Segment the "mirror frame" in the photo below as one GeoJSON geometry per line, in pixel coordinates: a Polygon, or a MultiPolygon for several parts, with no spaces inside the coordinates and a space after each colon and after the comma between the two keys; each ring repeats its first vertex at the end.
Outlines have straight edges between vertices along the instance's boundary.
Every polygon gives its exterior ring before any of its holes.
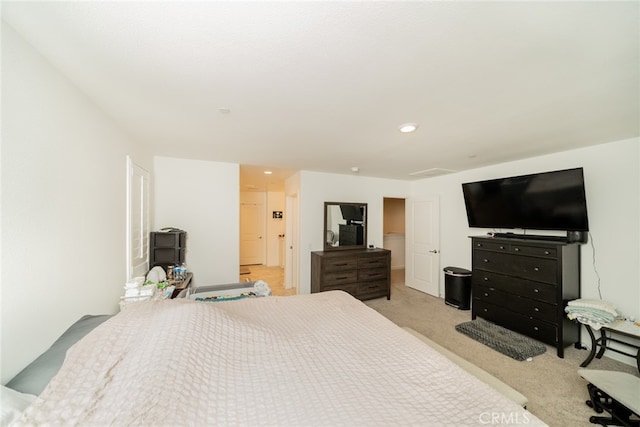
{"type": "Polygon", "coordinates": [[[343,202],[324,202],[324,218],[323,241],[323,245],[324,251],[348,250],[351,249],[362,249],[367,248],[367,233],[368,211],[368,207],[367,203],[343,202]],[[347,206],[362,207],[364,208],[363,223],[362,222],[363,230],[363,243],[359,244],[340,246],[339,244],[335,246],[329,243],[327,237],[329,229],[328,226],[328,215],[329,209],[333,206],[347,206]]]}

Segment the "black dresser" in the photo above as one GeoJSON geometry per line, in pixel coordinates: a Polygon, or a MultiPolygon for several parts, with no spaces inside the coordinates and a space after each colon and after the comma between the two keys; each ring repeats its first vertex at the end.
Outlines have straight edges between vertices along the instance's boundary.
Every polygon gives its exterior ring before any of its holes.
{"type": "Polygon", "coordinates": [[[580,297],[580,245],[553,241],[487,237],[472,237],[472,319],[477,316],[556,347],[558,357],[564,357],[564,347],[581,341],[579,325],[566,318],[564,310],[567,301],[580,297]]]}

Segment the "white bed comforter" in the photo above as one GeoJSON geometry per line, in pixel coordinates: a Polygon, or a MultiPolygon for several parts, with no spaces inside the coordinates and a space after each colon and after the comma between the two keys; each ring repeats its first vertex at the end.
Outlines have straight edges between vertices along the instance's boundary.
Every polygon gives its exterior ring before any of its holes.
{"type": "Polygon", "coordinates": [[[336,291],[293,297],[272,297],[213,303],[177,300],[151,302],[132,305],[97,328],[69,350],[64,365],[33,405],[25,411],[19,425],[203,425],[337,426],[342,425],[374,426],[413,425],[543,425],[537,418],[465,372],[370,308],[343,292],[336,291]]]}

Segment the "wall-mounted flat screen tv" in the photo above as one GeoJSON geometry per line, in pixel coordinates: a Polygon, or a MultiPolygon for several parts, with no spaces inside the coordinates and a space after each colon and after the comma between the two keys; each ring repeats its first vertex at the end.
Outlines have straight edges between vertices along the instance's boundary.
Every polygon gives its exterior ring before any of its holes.
{"type": "Polygon", "coordinates": [[[589,231],[583,172],[582,168],[571,169],[466,183],[462,185],[468,220],[470,227],[545,230],[589,231]]]}

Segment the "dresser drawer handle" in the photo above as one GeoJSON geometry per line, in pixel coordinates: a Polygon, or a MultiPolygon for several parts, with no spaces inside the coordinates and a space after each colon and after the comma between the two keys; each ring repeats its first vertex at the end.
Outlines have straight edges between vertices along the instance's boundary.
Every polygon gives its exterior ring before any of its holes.
{"type": "Polygon", "coordinates": [[[337,280],[344,280],[349,278],[349,276],[346,276],[342,277],[336,277],[337,280]]]}
{"type": "Polygon", "coordinates": [[[545,251],[544,254],[546,255],[550,255],[550,251],[545,251]]]}
{"type": "Polygon", "coordinates": [[[485,281],[489,281],[489,278],[487,277],[483,277],[484,282],[485,281]]]}
{"type": "Polygon", "coordinates": [[[489,260],[487,259],[483,259],[484,264],[485,263],[489,263],[489,260]]]}
{"type": "Polygon", "coordinates": [[[349,264],[347,263],[336,263],[335,266],[346,266],[349,264]]]}
{"type": "Polygon", "coordinates": [[[492,287],[488,289],[491,291],[495,291],[495,288],[492,287]]]}
{"type": "Polygon", "coordinates": [[[488,312],[488,309],[486,308],[483,309],[484,312],[488,312]]]}
{"type": "Polygon", "coordinates": [[[483,246],[482,243],[477,243],[476,246],[478,247],[482,247],[483,246]]]}
{"type": "Polygon", "coordinates": [[[484,294],[485,297],[488,297],[489,295],[486,291],[484,294]]]}
{"type": "Polygon", "coordinates": [[[368,286],[368,289],[374,289],[378,287],[377,285],[372,285],[368,286]]]}
{"type": "Polygon", "coordinates": [[[535,312],[539,312],[540,311],[538,307],[535,307],[534,310],[535,312]]]}
{"type": "Polygon", "coordinates": [[[540,330],[539,329],[536,325],[533,329],[536,331],[540,330]]]}
{"type": "Polygon", "coordinates": [[[540,292],[539,289],[535,288],[537,289],[534,289],[534,293],[539,293],[540,292]]]}
{"type": "Polygon", "coordinates": [[[506,247],[501,245],[499,248],[502,250],[506,249],[504,248],[506,247]]]}
{"type": "Polygon", "coordinates": [[[540,268],[538,267],[534,267],[534,271],[539,272],[540,270],[540,268]]]}

